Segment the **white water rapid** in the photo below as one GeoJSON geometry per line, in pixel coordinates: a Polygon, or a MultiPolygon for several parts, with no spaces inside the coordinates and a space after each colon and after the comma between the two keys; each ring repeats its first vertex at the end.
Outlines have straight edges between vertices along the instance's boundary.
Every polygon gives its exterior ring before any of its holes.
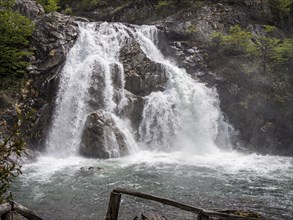
{"type": "MultiPolygon", "coordinates": [[[[52,127],[47,139],[47,150],[49,154],[64,156],[77,154],[85,121],[88,114],[96,109],[89,105],[91,99],[95,99],[89,91],[91,86],[96,88],[104,84],[103,94],[97,94],[103,96],[104,105],[99,107],[113,116],[118,122],[120,130],[124,131],[130,149],[135,149],[137,144],[135,143],[133,133],[126,118],[120,118],[117,109],[123,109],[127,104],[124,87],[125,82],[123,65],[119,60],[119,53],[122,47],[131,39],[139,43],[141,48],[151,61],[163,64],[168,80],[164,91],[153,92],[145,98],[145,105],[143,111],[143,117],[139,129],[139,146],[156,150],[187,150],[196,153],[214,152],[218,150],[217,143],[220,139],[225,140],[224,145],[229,145],[229,126],[224,122],[222,114],[219,108],[219,101],[216,91],[193,79],[182,69],[178,67],[163,56],[156,46],[158,36],[157,29],[153,26],[128,26],[118,23],[90,23],[88,24],[80,24],[80,35],[75,45],[68,54],[66,63],[61,73],[60,83],[52,127]],[[118,101],[114,101],[115,90],[113,80],[113,65],[118,66],[121,85],[119,99],[118,101]],[[100,76],[97,81],[93,75],[97,69],[100,76]]],[[[108,140],[109,144],[108,149],[114,152],[118,144],[108,140]]],[[[117,153],[111,155],[117,156],[117,153]]]]}

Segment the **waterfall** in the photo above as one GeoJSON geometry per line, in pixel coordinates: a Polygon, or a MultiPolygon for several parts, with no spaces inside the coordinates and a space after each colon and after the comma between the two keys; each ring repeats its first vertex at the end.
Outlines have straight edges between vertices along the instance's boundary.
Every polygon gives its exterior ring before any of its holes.
{"type": "Polygon", "coordinates": [[[143,114],[143,119],[139,129],[142,144],[146,145],[155,149],[170,149],[178,148],[181,150],[186,150],[193,153],[202,153],[218,151],[217,140],[222,140],[223,147],[230,148],[229,138],[232,128],[229,124],[225,122],[221,110],[220,112],[218,94],[214,88],[209,88],[203,84],[191,78],[184,69],[180,69],[173,63],[166,59],[158,49],[152,42],[156,42],[158,34],[154,34],[154,27],[142,26],[140,32],[138,32],[138,37],[143,49],[149,58],[164,65],[169,78],[167,87],[165,91],[152,93],[147,99],[143,114]]]}
{"type": "MultiPolygon", "coordinates": [[[[80,34],[75,44],[69,53],[64,67],[60,75],[60,83],[53,116],[52,126],[47,138],[46,147],[48,154],[63,156],[73,155],[78,153],[85,122],[88,115],[97,110],[102,110],[111,116],[122,133],[131,153],[137,148],[157,150],[185,150],[200,153],[213,152],[218,151],[218,140],[225,140],[223,145],[229,145],[229,131],[230,127],[223,119],[219,106],[219,99],[215,89],[207,87],[203,84],[191,78],[184,69],[180,69],[173,63],[164,57],[156,46],[158,42],[158,32],[155,26],[145,26],[126,25],[119,23],[80,23],[80,34]],[[163,68],[168,80],[162,91],[155,91],[143,97],[144,103],[141,119],[136,136],[131,126],[128,118],[120,114],[127,107],[128,101],[126,96],[124,67],[119,58],[121,48],[132,40],[138,42],[142,50],[151,61],[160,64],[163,68]],[[118,87],[113,81],[114,75],[119,77],[118,87]]],[[[105,142],[107,146],[105,147],[112,157],[120,156],[117,150],[119,146],[112,132],[105,142]]]]}

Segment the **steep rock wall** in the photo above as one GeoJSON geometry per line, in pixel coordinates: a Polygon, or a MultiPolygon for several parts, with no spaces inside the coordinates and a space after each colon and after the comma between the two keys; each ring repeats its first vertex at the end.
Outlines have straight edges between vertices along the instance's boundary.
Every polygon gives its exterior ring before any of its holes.
{"type": "MultiPolygon", "coordinates": [[[[278,35],[283,36],[289,36],[293,28],[288,28],[292,22],[292,12],[286,23],[280,24],[273,13],[267,0],[254,1],[250,0],[240,1],[236,0],[195,2],[192,7],[180,7],[168,14],[159,14],[155,8],[158,1],[149,1],[132,1],[125,3],[119,1],[105,3],[89,13],[88,17],[92,20],[118,21],[142,24],[155,24],[161,31],[160,45],[163,52],[177,61],[179,66],[186,68],[191,75],[217,88],[221,101],[221,108],[229,121],[239,133],[235,145],[263,153],[285,154],[289,155],[293,154],[292,136],[293,132],[292,123],[292,100],[283,104],[278,103],[274,98],[274,87],[269,83],[272,79],[267,76],[263,77],[266,83],[260,83],[252,77],[241,71],[237,66],[241,63],[231,65],[232,60],[228,57],[221,57],[211,46],[211,34],[216,31],[227,32],[230,27],[237,24],[258,34],[262,25],[274,25],[278,27],[278,35]]],[[[290,90],[290,85],[282,90],[290,90]]]]}
{"type": "MultiPolygon", "coordinates": [[[[248,76],[238,70],[227,57],[220,57],[211,47],[210,35],[215,31],[227,32],[230,26],[240,23],[241,27],[256,29],[263,24],[276,24],[274,18],[267,1],[236,1],[232,0],[226,1],[211,1],[200,2],[189,8],[183,8],[167,15],[158,14],[154,7],[157,1],[147,0],[125,2],[123,1],[106,2],[100,5],[95,10],[89,11],[78,10],[76,14],[86,16],[93,21],[118,21],[142,24],[154,24],[161,30],[159,44],[165,55],[174,58],[179,66],[187,69],[188,73],[211,86],[216,86],[221,100],[221,108],[230,122],[239,133],[238,138],[235,144],[247,148],[264,153],[286,154],[293,155],[292,136],[292,113],[290,109],[292,102],[282,106],[275,102],[272,98],[272,92],[269,86],[261,86],[257,84],[248,76]]],[[[75,18],[56,13],[45,15],[42,9],[30,0],[18,2],[17,10],[34,20],[37,27],[32,40],[32,44],[36,49],[36,57],[30,69],[31,79],[26,87],[32,87],[26,96],[30,96],[29,103],[37,112],[37,118],[31,129],[32,136],[30,140],[31,146],[41,146],[49,127],[58,78],[58,74],[64,62],[66,54],[78,35],[78,30],[76,22],[80,18],[75,18]]],[[[132,82],[136,75],[130,74],[127,86],[129,90],[133,90],[132,82]]],[[[136,105],[141,106],[142,100],[139,96],[134,98],[130,97],[136,105]]],[[[279,32],[285,36],[291,31],[280,27],[279,32]]],[[[133,123],[137,124],[139,120],[139,114],[137,116],[133,123]]],[[[137,91],[139,95],[141,89],[140,87],[137,91]]],[[[138,113],[137,109],[131,110],[138,113]]],[[[131,69],[125,71],[131,73],[131,69]]],[[[137,80],[142,80],[137,76],[137,80]]]]}

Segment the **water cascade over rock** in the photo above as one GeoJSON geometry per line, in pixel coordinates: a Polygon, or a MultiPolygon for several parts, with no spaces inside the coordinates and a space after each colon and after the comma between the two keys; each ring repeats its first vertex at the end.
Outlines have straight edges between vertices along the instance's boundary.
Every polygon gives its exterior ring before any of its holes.
{"type": "Polygon", "coordinates": [[[222,114],[219,108],[219,100],[216,91],[191,78],[184,69],[179,68],[163,56],[157,47],[158,35],[156,27],[152,26],[142,26],[126,25],[119,23],[80,23],[80,35],[75,45],[71,50],[61,74],[58,95],[53,120],[52,127],[47,139],[47,153],[59,156],[66,156],[80,153],[89,157],[107,158],[123,156],[138,149],[145,149],[169,151],[174,150],[184,150],[195,153],[202,153],[218,151],[219,144],[229,148],[229,134],[230,126],[224,122],[222,114]]]}

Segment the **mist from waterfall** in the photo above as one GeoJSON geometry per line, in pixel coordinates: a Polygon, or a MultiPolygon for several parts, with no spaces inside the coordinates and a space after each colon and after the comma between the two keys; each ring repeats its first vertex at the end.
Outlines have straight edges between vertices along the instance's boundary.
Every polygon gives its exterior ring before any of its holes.
{"type": "MultiPolygon", "coordinates": [[[[175,64],[164,57],[157,47],[158,40],[158,32],[155,26],[142,26],[126,25],[119,23],[108,23],[80,23],[80,34],[76,43],[69,53],[64,67],[60,75],[60,81],[51,130],[48,135],[46,146],[48,154],[62,157],[70,155],[77,155],[86,118],[89,113],[98,110],[102,110],[113,117],[126,139],[130,152],[134,152],[136,148],[162,151],[168,151],[181,150],[198,154],[205,153],[214,153],[219,150],[217,142],[229,148],[229,136],[231,128],[225,121],[219,107],[219,98],[214,88],[210,88],[194,79],[183,69],[178,68],[175,64]],[[119,59],[119,52],[126,43],[132,40],[137,41],[148,58],[154,62],[162,64],[168,79],[164,91],[153,92],[144,97],[144,107],[137,137],[131,127],[128,119],[119,114],[126,107],[128,100],[125,96],[125,86],[124,68],[119,59]],[[117,74],[117,68],[119,73],[120,88],[116,88],[113,81],[113,74],[117,74]],[[97,91],[103,89],[99,95],[91,90],[97,91]]],[[[117,142],[109,136],[106,140],[111,157],[117,157],[117,142]]]]}

